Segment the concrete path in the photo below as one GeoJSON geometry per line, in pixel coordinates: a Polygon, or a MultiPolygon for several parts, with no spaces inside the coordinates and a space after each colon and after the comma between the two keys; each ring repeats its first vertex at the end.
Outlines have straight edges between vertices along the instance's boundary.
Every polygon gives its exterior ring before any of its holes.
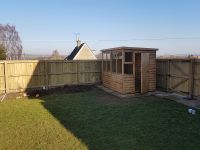
{"type": "MultiPolygon", "coordinates": [[[[154,96],[159,97],[164,99],[173,100],[177,102],[178,103],[184,104],[184,105],[198,109],[200,109],[200,98],[195,98],[194,100],[190,100],[186,99],[187,95],[182,94],[178,93],[172,93],[160,91],[156,91],[154,92],[150,92],[144,95],[141,96],[154,96]]],[[[108,93],[116,96],[120,98],[127,98],[140,97],[141,95],[137,93],[138,94],[129,94],[123,95],[125,94],[119,94],[121,93],[112,90],[103,86],[104,85],[97,85],[97,87],[103,90],[108,93]]]]}

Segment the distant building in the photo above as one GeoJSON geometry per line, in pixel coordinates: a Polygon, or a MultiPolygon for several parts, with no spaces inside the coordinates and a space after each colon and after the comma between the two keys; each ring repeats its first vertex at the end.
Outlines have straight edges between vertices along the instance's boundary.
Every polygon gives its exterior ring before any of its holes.
{"type": "Polygon", "coordinates": [[[184,54],[182,55],[163,55],[156,57],[159,59],[200,59],[200,55],[188,55],[184,54]]]}
{"type": "Polygon", "coordinates": [[[81,42],[78,38],[77,43],[77,45],[71,53],[70,55],[65,58],[65,60],[95,60],[97,59],[93,52],[92,51],[86,43],[81,43],[81,42]]]}
{"type": "Polygon", "coordinates": [[[102,53],[100,53],[96,55],[96,58],[99,60],[103,59],[102,58],[102,53]]]}
{"type": "Polygon", "coordinates": [[[189,58],[196,59],[200,59],[200,55],[190,55],[189,58]]]}
{"type": "MultiPolygon", "coordinates": [[[[22,56],[22,60],[52,60],[52,55],[45,55],[39,54],[41,55],[37,54],[23,54],[22,56]]],[[[61,60],[62,60],[67,56],[65,55],[60,55],[60,58],[58,59],[58,58],[54,60],[61,60]]]]}

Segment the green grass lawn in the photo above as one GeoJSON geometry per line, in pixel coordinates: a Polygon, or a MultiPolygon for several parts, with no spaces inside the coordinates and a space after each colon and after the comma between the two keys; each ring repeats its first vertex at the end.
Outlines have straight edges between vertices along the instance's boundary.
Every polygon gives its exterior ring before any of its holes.
{"type": "Polygon", "coordinates": [[[158,149],[163,150],[167,149],[168,150],[200,150],[200,114],[193,116],[187,113],[187,107],[174,102],[154,97],[149,97],[125,99],[119,99],[113,96],[109,95],[102,91],[96,89],[89,92],[84,92],[68,94],[49,95],[38,99],[11,100],[0,103],[0,150],[8,149],[15,150],[24,150],[30,149],[35,150],[40,149],[44,150],[57,149],[80,149],[103,150],[156,150],[158,149]]]}

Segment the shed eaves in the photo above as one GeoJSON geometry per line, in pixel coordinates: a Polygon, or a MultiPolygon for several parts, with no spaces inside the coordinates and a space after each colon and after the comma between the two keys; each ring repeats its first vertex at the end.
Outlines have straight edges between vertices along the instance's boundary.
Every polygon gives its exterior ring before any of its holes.
{"type": "Polygon", "coordinates": [[[121,46],[123,47],[119,47],[104,49],[100,51],[107,51],[120,50],[131,50],[144,51],[156,51],[159,49],[155,48],[151,48],[137,47],[131,47],[121,46]]]}

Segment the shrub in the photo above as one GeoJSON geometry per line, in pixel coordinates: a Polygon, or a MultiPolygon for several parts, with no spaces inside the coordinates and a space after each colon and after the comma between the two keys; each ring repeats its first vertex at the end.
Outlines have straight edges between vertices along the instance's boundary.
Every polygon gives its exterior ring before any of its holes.
{"type": "Polygon", "coordinates": [[[5,46],[0,45],[0,60],[6,60],[6,51],[4,47],[5,46]]]}

